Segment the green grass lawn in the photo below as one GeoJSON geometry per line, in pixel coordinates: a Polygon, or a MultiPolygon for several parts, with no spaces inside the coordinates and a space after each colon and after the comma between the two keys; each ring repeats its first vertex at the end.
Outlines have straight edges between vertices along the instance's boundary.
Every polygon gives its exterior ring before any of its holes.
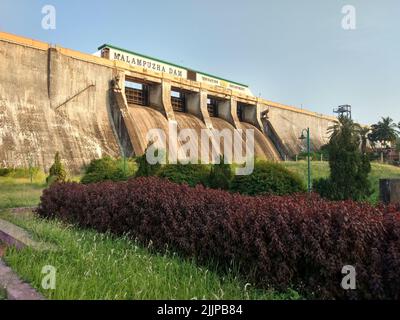
{"type": "MultiPolygon", "coordinates": [[[[29,177],[16,177],[8,176],[4,177],[0,176],[0,209],[12,208],[37,206],[40,200],[41,195],[43,190],[47,187],[46,182],[46,177],[43,172],[34,177],[32,183],[29,177]]],[[[79,181],[80,176],[74,176],[69,180],[75,181],[79,181]]]]}
{"type": "Polygon", "coordinates": [[[379,179],[386,178],[400,178],[400,168],[398,167],[387,165],[377,163],[373,163],[372,166],[372,170],[369,178],[371,182],[372,188],[374,192],[372,196],[371,195],[370,200],[374,203],[378,202],[379,198],[379,179]]]}
{"type": "Polygon", "coordinates": [[[0,288],[0,300],[5,300],[6,299],[6,295],[3,288],[0,288]]]}
{"type": "Polygon", "coordinates": [[[40,252],[27,248],[17,252],[13,249],[7,249],[4,259],[9,266],[45,296],[51,299],[299,299],[298,294],[292,291],[286,294],[281,294],[259,290],[241,280],[234,271],[227,275],[223,276],[214,271],[212,267],[200,267],[194,262],[183,259],[171,253],[160,254],[150,253],[149,250],[126,238],[115,238],[108,234],[102,234],[92,231],[83,231],[56,221],[46,221],[35,217],[19,218],[3,212],[0,217],[10,220],[31,232],[34,238],[56,245],[60,250],[40,252]],[[44,290],[41,286],[42,276],[42,268],[47,265],[56,267],[56,290],[44,290]]]}
{"type": "Polygon", "coordinates": [[[5,208],[28,207],[37,205],[39,201],[42,191],[46,185],[43,181],[33,181],[33,183],[27,178],[0,177],[0,209],[5,208]]]}
{"type": "MultiPolygon", "coordinates": [[[[371,163],[372,169],[369,178],[373,192],[369,200],[373,203],[377,203],[379,198],[379,179],[384,178],[400,178],[400,168],[395,166],[382,164],[378,163],[371,163]]],[[[328,162],[312,161],[312,180],[329,176],[330,171],[328,162]]],[[[294,172],[300,175],[306,183],[307,181],[307,161],[299,161],[297,162],[282,162],[285,167],[294,172]]]]}

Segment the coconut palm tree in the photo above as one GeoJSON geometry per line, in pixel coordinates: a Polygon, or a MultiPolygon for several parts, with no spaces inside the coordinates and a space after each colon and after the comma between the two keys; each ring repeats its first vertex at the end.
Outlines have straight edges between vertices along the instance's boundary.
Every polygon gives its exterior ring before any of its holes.
{"type": "Polygon", "coordinates": [[[369,134],[371,130],[372,129],[368,126],[360,126],[358,132],[360,136],[361,140],[361,152],[364,154],[366,154],[368,141],[369,139],[369,134]]]}
{"type": "Polygon", "coordinates": [[[338,137],[339,135],[345,131],[349,132],[354,139],[359,139],[360,137],[360,132],[361,126],[357,123],[354,122],[351,118],[344,116],[339,116],[338,118],[338,122],[328,128],[328,132],[330,135],[330,139],[334,139],[338,137]]]}
{"type": "Polygon", "coordinates": [[[348,130],[353,137],[354,141],[360,141],[360,148],[363,155],[367,152],[367,148],[368,142],[372,143],[369,139],[369,135],[371,131],[371,126],[361,126],[360,124],[356,123],[350,118],[344,116],[338,117],[338,122],[332,126],[328,128],[328,133],[334,138],[340,135],[343,131],[348,130]]]}
{"type": "Polygon", "coordinates": [[[399,132],[399,128],[397,124],[392,121],[394,120],[389,117],[382,117],[381,121],[371,126],[372,131],[369,135],[369,139],[374,142],[379,142],[383,148],[388,148],[389,144],[393,142],[397,139],[399,132]]]}

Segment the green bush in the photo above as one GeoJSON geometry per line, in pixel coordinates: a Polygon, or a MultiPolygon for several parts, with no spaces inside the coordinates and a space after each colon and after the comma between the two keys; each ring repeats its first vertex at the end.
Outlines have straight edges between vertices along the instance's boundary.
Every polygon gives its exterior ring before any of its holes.
{"type": "Polygon", "coordinates": [[[47,176],[46,180],[46,184],[50,186],[51,185],[56,182],[66,182],[64,181],[58,180],[57,176],[50,175],[48,176],[47,176]]]}
{"type": "Polygon", "coordinates": [[[81,183],[86,184],[109,180],[112,181],[122,181],[126,180],[134,175],[136,170],[136,163],[131,159],[114,159],[108,156],[98,159],[92,160],[86,169],[84,175],[81,180],[81,183]]]}
{"type": "Polygon", "coordinates": [[[330,176],[328,180],[321,180],[316,182],[314,189],[323,197],[333,200],[346,200],[350,199],[358,201],[365,200],[371,195],[371,186],[368,178],[371,168],[369,157],[361,152],[360,147],[361,140],[360,135],[360,126],[347,117],[339,117],[338,123],[329,130],[332,132],[328,146],[329,156],[330,176]]]}
{"type": "Polygon", "coordinates": [[[334,186],[329,178],[319,178],[321,179],[314,180],[313,183],[313,190],[318,193],[321,197],[326,198],[330,198],[332,194],[336,194],[336,192],[338,191],[334,190],[334,186]]]}
{"type": "Polygon", "coordinates": [[[224,159],[222,156],[219,164],[215,164],[211,166],[211,168],[207,183],[208,187],[215,189],[228,190],[230,189],[230,184],[233,177],[233,175],[232,170],[230,165],[224,163],[224,159]]]}
{"type": "MultiPolygon", "coordinates": [[[[138,169],[136,173],[136,177],[141,177],[156,176],[160,170],[161,168],[161,164],[157,163],[155,164],[151,164],[148,162],[146,157],[147,149],[146,149],[145,153],[141,156],[136,159],[137,165],[138,165],[138,169]]],[[[165,152],[162,150],[155,150],[155,157],[157,157],[163,153],[165,152]]]]}
{"type": "Polygon", "coordinates": [[[59,152],[56,152],[53,165],[51,166],[49,171],[49,175],[46,179],[46,184],[51,184],[55,182],[65,182],[66,178],[66,171],[61,161],[60,157],[59,152]]]}
{"type": "Polygon", "coordinates": [[[199,184],[206,186],[208,178],[210,173],[209,166],[200,164],[184,164],[178,163],[176,164],[168,164],[162,167],[158,174],[159,177],[164,178],[176,183],[182,184],[186,184],[193,187],[199,184]]]}
{"type": "Polygon", "coordinates": [[[40,175],[41,177],[44,173],[40,168],[36,167],[32,167],[30,168],[0,168],[0,176],[4,177],[21,178],[30,178],[31,176],[36,178],[36,177],[40,175]]]}
{"type": "Polygon", "coordinates": [[[247,175],[243,175],[241,176],[237,175],[233,178],[231,186],[231,191],[249,195],[271,194],[282,195],[307,191],[300,176],[290,171],[280,164],[266,161],[264,160],[260,160],[255,163],[253,174],[247,175]]]}
{"type": "Polygon", "coordinates": [[[0,176],[3,177],[8,176],[12,171],[12,169],[6,168],[0,168],[0,176]]]}

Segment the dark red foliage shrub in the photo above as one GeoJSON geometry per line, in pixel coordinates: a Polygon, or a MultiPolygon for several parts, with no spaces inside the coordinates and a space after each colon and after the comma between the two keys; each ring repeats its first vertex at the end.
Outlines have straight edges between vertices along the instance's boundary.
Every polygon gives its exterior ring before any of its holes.
{"type": "Polygon", "coordinates": [[[245,278],[257,286],[264,288],[272,287],[278,290],[297,289],[307,297],[351,299],[400,299],[400,216],[398,207],[376,207],[351,201],[339,202],[326,201],[315,195],[275,196],[250,197],[218,190],[207,189],[201,186],[194,188],[152,177],[134,179],[127,182],[108,182],[86,185],[71,183],[54,184],[44,192],[37,212],[41,217],[57,218],[86,227],[94,228],[102,232],[109,231],[118,235],[126,233],[146,244],[151,241],[155,249],[164,250],[167,245],[183,255],[196,258],[203,263],[211,259],[223,268],[229,268],[234,264],[245,278]],[[343,265],[354,265],[357,272],[357,290],[344,290],[341,286],[343,265]]]}

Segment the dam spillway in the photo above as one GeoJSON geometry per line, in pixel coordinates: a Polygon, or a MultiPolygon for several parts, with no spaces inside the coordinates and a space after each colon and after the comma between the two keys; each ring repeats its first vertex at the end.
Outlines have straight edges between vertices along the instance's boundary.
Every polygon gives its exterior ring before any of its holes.
{"type": "MultiPolygon", "coordinates": [[[[145,149],[147,145],[146,134],[149,130],[159,128],[168,134],[168,120],[158,111],[150,107],[143,106],[132,104],[128,104],[128,111],[132,122],[136,123],[135,127],[137,139],[140,142],[141,150],[145,149]]],[[[250,129],[254,130],[254,149],[256,157],[274,160],[279,160],[280,156],[269,138],[264,135],[259,129],[249,123],[241,122],[240,125],[242,130],[250,129]]],[[[178,133],[184,129],[193,129],[197,133],[197,137],[200,139],[202,130],[209,130],[210,132],[210,136],[216,140],[220,137],[213,137],[213,130],[210,130],[206,126],[199,118],[191,114],[180,112],[175,112],[175,117],[177,124],[178,133]]],[[[230,123],[223,119],[215,117],[211,117],[210,119],[214,129],[220,133],[224,130],[228,130],[232,132],[231,136],[233,137],[233,133],[235,129],[230,123]]],[[[245,150],[245,139],[244,139],[238,143],[243,144],[242,149],[245,150]]],[[[223,143],[221,143],[220,150],[224,151],[223,143]]],[[[232,145],[233,143],[231,138],[228,144],[232,145]]],[[[197,157],[201,158],[201,149],[197,157]]],[[[199,140],[198,145],[202,146],[199,140]]]]}

